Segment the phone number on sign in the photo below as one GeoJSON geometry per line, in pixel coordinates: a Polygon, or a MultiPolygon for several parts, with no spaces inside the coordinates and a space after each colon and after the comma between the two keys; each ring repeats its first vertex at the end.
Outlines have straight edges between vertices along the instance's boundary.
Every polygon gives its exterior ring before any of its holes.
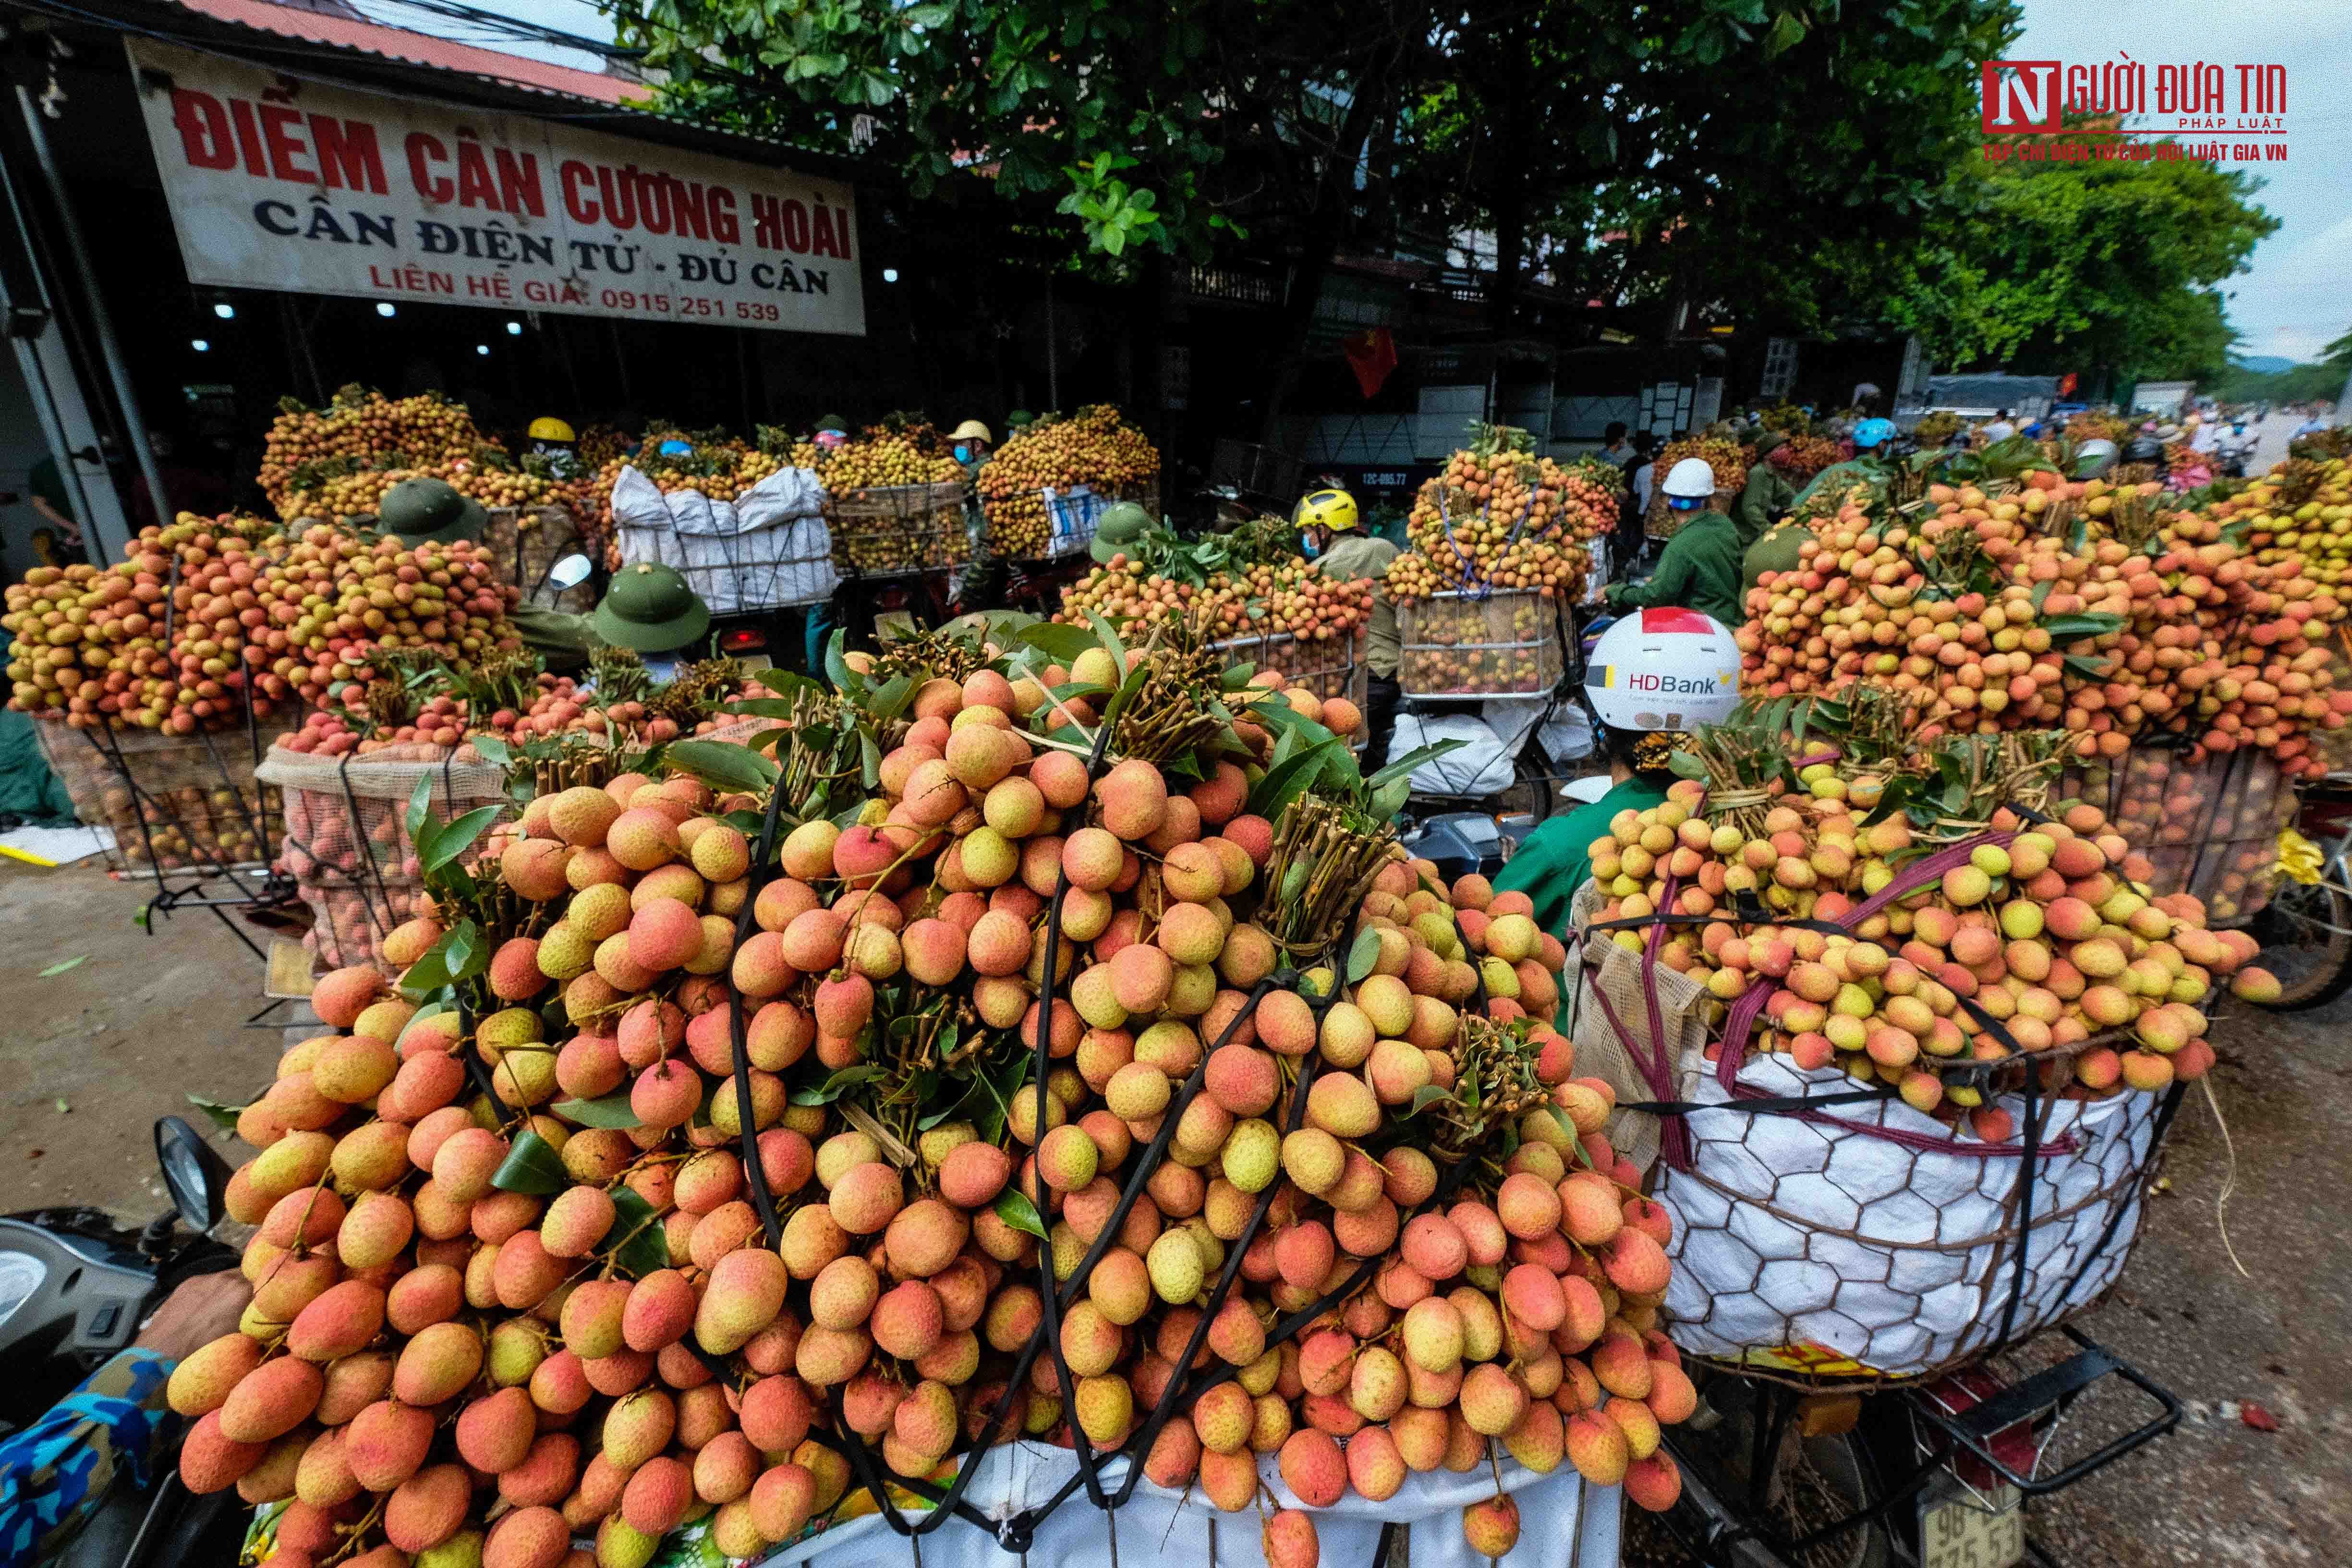
{"type": "Polygon", "coordinates": [[[656,313],[690,319],[718,319],[730,317],[745,321],[773,321],[781,319],[780,307],[762,301],[746,301],[688,295],[643,294],[627,289],[605,288],[601,293],[600,302],[605,309],[656,313]]]}

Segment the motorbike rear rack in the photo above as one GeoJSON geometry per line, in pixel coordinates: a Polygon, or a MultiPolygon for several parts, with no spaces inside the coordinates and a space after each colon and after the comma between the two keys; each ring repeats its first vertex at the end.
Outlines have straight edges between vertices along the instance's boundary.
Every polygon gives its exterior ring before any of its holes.
{"type": "MultiPolygon", "coordinates": [[[[1936,1394],[1941,1384],[1910,1391],[1909,1402],[1917,1419],[1949,1441],[1950,1447],[1939,1447],[1936,1462],[1940,1464],[1964,1454],[1983,1468],[1994,1483],[2014,1487],[2024,1497],[2040,1497],[2062,1490],[2177,1427],[2184,1413],[2180,1400],[2112,1352],[2071,1325],[2060,1329],[2078,1348],[2075,1353],[1981,1400],[1956,1409],[1936,1394]],[[2158,1415],[2050,1476],[2037,1476],[2038,1462],[2021,1468],[2000,1441],[2005,1435],[2055,1424],[2084,1394],[2110,1374],[2133,1386],[2161,1407],[2158,1415]]],[[[2038,1461],[2042,1443],[2031,1443],[2032,1457],[2038,1461]]]]}

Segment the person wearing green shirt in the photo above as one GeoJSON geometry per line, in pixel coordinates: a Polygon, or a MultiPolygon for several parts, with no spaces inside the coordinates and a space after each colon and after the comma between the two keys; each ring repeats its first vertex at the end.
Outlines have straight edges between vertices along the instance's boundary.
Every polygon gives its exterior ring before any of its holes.
{"type": "Polygon", "coordinates": [[[1367,746],[1360,766],[1368,775],[1386,764],[1402,692],[1395,676],[1401,660],[1401,640],[1394,605],[1385,595],[1384,581],[1388,567],[1400,552],[1396,544],[1363,531],[1358,504],[1349,491],[1320,488],[1303,496],[1293,514],[1303,545],[1319,574],[1343,581],[1372,580],[1374,597],[1367,637],[1366,660],[1369,670],[1365,719],[1367,746]]]}
{"type": "Polygon", "coordinates": [[[1701,458],[1688,458],[1675,464],[1664,487],[1668,507],[1689,519],[1667,542],[1653,574],[1645,583],[1612,584],[1605,601],[1613,608],[1685,607],[1732,626],[1745,619],[1741,606],[1740,573],[1744,543],[1731,518],[1712,509],[1715,487],[1711,468],[1701,458]]]}
{"type": "Polygon", "coordinates": [[[1744,551],[1750,546],[1794,506],[1796,488],[1784,473],[1766,460],[1769,455],[1787,440],[1780,431],[1765,430],[1753,444],[1756,455],[1741,494],[1731,513],[1744,551]]]}
{"type": "Polygon", "coordinates": [[[1587,667],[1584,696],[1597,721],[1595,734],[1610,766],[1612,786],[1600,799],[1542,823],[1515,851],[1494,879],[1496,892],[1520,891],[1533,905],[1532,917],[1542,930],[1567,941],[1575,895],[1591,876],[1591,846],[1612,834],[1612,823],[1622,811],[1645,809],[1662,802],[1674,777],[1670,761],[1690,728],[1724,721],[1738,705],[1740,654],[1729,627],[1685,607],[1641,609],[1610,626],[1596,645],[1587,667]]]}

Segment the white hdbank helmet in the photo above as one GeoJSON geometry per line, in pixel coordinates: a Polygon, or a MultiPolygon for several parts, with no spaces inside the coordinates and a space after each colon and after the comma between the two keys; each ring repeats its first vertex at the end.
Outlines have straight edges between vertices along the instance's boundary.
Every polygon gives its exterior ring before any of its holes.
{"type": "Polygon", "coordinates": [[[1599,721],[1611,728],[1628,731],[1684,731],[1725,721],[1738,704],[1741,657],[1732,632],[1707,616],[1685,607],[1637,609],[1606,628],[1588,660],[1585,695],[1599,721]]]}

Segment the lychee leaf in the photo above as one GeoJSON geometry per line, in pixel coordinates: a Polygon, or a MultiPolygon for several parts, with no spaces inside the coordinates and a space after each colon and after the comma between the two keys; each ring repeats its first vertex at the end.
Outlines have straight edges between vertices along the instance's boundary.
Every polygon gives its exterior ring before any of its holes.
{"type": "Polygon", "coordinates": [[[1018,1191],[1007,1188],[996,1200],[993,1210],[999,1219],[1013,1229],[1032,1236],[1043,1241],[1048,1240],[1047,1233],[1041,1222],[1036,1207],[1030,1198],[1018,1191]]]}
{"type": "Polygon", "coordinates": [[[1377,930],[1368,926],[1360,931],[1350,951],[1347,965],[1347,976],[1350,984],[1360,981],[1370,973],[1380,955],[1381,946],[1377,930]]]}
{"type": "Polygon", "coordinates": [[[416,845],[421,855],[425,847],[421,835],[431,819],[432,812],[431,801],[434,775],[428,773],[419,777],[412,792],[405,816],[405,827],[412,843],[416,845]]]}
{"type": "Polygon", "coordinates": [[[499,1190],[544,1196],[561,1192],[573,1184],[555,1148],[534,1131],[525,1131],[517,1139],[492,1178],[492,1185],[499,1190]]]}
{"type": "Polygon", "coordinates": [[[606,1238],[613,1245],[602,1249],[622,1272],[638,1279],[669,1267],[668,1247],[664,1229],[648,1200],[634,1189],[621,1185],[611,1192],[617,1216],[606,1238]]]}
{"type": "Polygon", "coordinates": [[[472,846],[483,832],[505,812],[505,805],[499,804],[478,807],[455,819],[433,833],[430,852],[420,849],[420,867],[422,874],[429,876],[455,860],[472,846]]]}
{"type": "Polygon", "coordinates": [[[1409,1119],[1417,1114],[1430,1103],[1448,1097],[1450,1091],[1433,1084],[1423,1086],[1418,1089],[1404,1114],[1404,1119],[1409,1119]]]}
{"type": "Polygon", "coordinates": [[[563,1100],[549,1108],[554,1114],[581,1126],[616,1130],[630,1130],[642,1124],[631,1107],[629,1091],[623,1090],[593,1100],[563,1100]]]}
{"type": "Polygon", "coordinates": [[[756,794],[772,787],[781,773],[776,763],[744,747],[726,742],[684,741],[673,743],[665,752],[665,761],[725,793],[756,794]]]}
{"type": "Polygon", "coordinates": [[[203,1111],[222,1131],[234,1131],[237,1125],[243,1108],[229,1105],[190,1093],[184,1097],[191,1105],[203,1111]]]}
{"type": "Polygon", "coordinates": [[[1088,648],[1097,646],[1096,639],[1082,628],[1061,623],[1041,622],[1024,628],[1017,634],[1019,641],[1045,654],[1055,663],[1068,665],[1088,648]]]}

